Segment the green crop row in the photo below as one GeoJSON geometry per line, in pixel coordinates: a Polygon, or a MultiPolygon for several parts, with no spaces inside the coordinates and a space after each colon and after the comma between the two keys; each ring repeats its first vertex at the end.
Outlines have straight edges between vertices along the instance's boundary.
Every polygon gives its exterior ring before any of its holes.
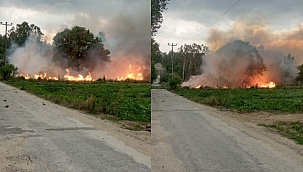
{"type": "Polygon", "coordinates": [[[195,89],[181,88],[174,91],[176,93],[196,102],[212,106],[229,109],[236,110],[240,112],[266,111],[271,112],[291,112],[291,113],[303,111],[303,89],[297,88],[289,88],[285,89],[281,88],[269,89],[214,89],[195,89]]]}

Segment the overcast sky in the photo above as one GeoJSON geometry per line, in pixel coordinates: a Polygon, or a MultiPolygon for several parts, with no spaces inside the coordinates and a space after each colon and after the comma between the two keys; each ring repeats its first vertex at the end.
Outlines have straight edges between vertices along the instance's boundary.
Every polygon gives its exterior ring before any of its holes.
{"type": "MultiPolygon", "coordinates": [[[[238,0],[173,0],[167,6],[168,10],[163,13],[164,19],[162,26],[155,37],[156,41],[160,44],[161,51],[168,52],[172,48],[166,44],[169,43],[178,43],[178,45],[195,43],[202,44],[207,44],[207,39],[209,39],[211,29],[216,29],[228,33],[227,31],[235,27],[235,21],[240,21],[244,22],[246,26],[253,25],[263,26],[267,32],[276,33],[284,32],[282,33],[292,32],[303,25],[303,1],[299,0],[241,0],[228,12],[222,17],[222,15],[238,0]]],[[[241,30],[240,26],[236,28],[241,30]]]]}
{"type": "MultiPolygon", "coordinates": [[[[97,34],[101,31],[105,32],[106,38],[107,38],[106,45],[113,51],[118,48],[118,45],[126,45],[129,47],[125,47],[126,51],[131,51],[135,46],[142,51],[149,51],[150,47],[150,0],[25,0],[0,0],[0,21],[5,22],[13,23],[13,25],[19,24],[25,21],[30,24],[34,24],[40,27],[45,36],[44,37],[50,44],[54,35],[65,28],[70,28],[76,25],[88,28],[92,33],[97,34]]],[[[4,35],[5,27],[1,25],[0,30],[0,34],[4,35]]]]}

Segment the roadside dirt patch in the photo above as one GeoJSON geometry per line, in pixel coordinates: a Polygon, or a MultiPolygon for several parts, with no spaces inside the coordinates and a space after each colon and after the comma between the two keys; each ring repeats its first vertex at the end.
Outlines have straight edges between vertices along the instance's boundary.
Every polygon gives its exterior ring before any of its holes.
{"type": "Polygon", "coordinates": [[[250,129],[259,133],[276,141],[281,144],[286,145],[302,155],[303,155],[303,145],[300,145],[294,142],[294,141],[283,136],[276,130],[274,129],[261,126],[258,126],[258,124],[266,124],[268,125],[273,124],[277,122],[283,121],[288,122],[293,121],[291,122],[299,121],[303,122],[303,114],[286,114],[288,113],[283,114],[264,112],[242,113],[233,112],[229,111],[223,111],[223,114],[234,119],[235,119],[240,122],[246,126],[250,129]]]}
{"type": "Polygon", "coordinates": [[[3,172],[10,172],[14,171],[23,172],[30,172],[34,171],[34,166],[29,156],[25,153],[24,149],[25,139],[23,138],[11,138],[8,137],[4,138],[0,138],[0,171],[3,172]]]}

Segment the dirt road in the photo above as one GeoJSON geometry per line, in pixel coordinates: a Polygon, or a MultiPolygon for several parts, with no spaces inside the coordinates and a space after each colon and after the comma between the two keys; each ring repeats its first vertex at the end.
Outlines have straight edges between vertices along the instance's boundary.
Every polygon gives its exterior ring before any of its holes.
{"type": "Polygon", "coordinates": [[[212,108],[194,103],[182,97],[173,94],[165,90],[155,89],[152,92],[152,171],[156,172],[183,171],[241,171],[250,172],[248,171],[281,172],[289,171],[296,172],[301,172],[303,168],[303,157],[297,150],[276,141],[252,129],[238,120],[234,118],[227,116],[222,112],[212,108]]]}
{"type": "Polygon", "coordinates": [[[102,120],[73,110],[56,105],[0,82],[0,171],[47,171],[61,172],[72,171],[78,172],[101,171],[151,171],[150,133],[145,131],[141,132],[128,131],[123,129],[111,122],[102,120]]]}

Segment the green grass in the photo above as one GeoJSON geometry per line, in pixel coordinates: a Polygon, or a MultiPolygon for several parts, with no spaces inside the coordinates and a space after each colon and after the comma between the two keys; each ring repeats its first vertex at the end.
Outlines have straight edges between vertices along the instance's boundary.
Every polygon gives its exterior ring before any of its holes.
{"type": "Polygon", "coordinates": [[[303,89],[297,88],[291,88],[259,89],[253,88],[255,89],[209,89],[211,88],[196,89],[180,88],[174,91],[174,92],[196,102],[225,109],[236,110],[240,112],[252,112],[256,111],[279,112],[288,112],[292,113],[299,112],[303,112],[303,89]]]}
{"type": "Polygon", "coordinates": [[[108,114],[109,118],[117,120],[126,120],[144,122],[150,122],[151,118],[151,100],[150,83],[138,82],[139,83],[131,82],[75,82],[61,81],[25,80],[27,81],[19,80],[13,80],[6,83],[16,87],[53,102],[70,108],[86,111],[92,114],[108,114]]]}
{"type": "Polygon", "coordinates": [[[273,124],[270,125],[266,124],[259,124],[259,126],[262,126],[275,129],[276,130],[282,135],[289,138],[294,140],[297,143],[301,145],[303,145],[303,123],[299,121],[295,121],[297,122],[277,122],[273,124]]]}

